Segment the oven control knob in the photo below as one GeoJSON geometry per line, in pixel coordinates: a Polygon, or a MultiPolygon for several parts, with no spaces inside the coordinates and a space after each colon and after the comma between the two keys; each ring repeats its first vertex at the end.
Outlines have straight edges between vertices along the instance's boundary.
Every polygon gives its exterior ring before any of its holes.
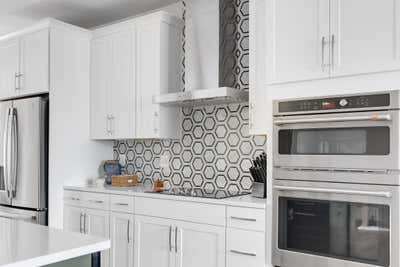
{"type": "Polygon", "coordinates": [[[339,105],[342,107],[344,107],[348,105],[349,103],[347,99],[342,99],[339,101],[339,105]]]}

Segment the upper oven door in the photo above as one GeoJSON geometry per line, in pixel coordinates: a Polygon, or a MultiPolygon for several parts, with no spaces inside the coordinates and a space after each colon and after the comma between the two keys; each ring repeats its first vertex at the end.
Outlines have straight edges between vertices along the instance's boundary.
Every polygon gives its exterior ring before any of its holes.
{"type": "Polygon", "coordinates": [[[274,265],[289,267],[306,266],[364,267],[380,266],[389,267],[399,267],[399,246],[399,213],[398,209],[399,193],[399,186],[379,186],[330,183],[300,182],[274,180],[274,232],[274,246],[273,261],[274,265]]]}
{"type": "Polygon", "coordinates": [[[369,169],[374,170],[385,169],[399,169],[399,132],[398,128],[399,120],[398,111],[379,111],[375,112],[341,113],[279,117],[274,118],[274,165],[278,167],[345,169],[369,169]]]}

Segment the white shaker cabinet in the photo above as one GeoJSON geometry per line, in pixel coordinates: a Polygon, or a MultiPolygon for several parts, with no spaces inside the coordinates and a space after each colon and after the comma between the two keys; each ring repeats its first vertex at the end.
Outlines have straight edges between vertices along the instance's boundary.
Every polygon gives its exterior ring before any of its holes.
{"type": "Polygon", "coordinates": [[[65,205],[64,208],[63,225],[64,229],[74,232],[83,233],[83,220],[84,212],[83,208],[71,206],[69,205],[65,205]]]}
{"type": "Polygon", "coordinates": [[[8,38],[7,36],[0,40],[0,99],[5,99],[14,97],[44,93],[49,91],[49,69],[50,41],[49,28],[22,34],[8,38]]]}
{"type": "Polygon", "coordinates": [[[110,217],[110,231],[111,239],[110,262],[110,266],[113,267],[133,267],[133,255],[134,251],[133,246],[134,238],[134,215],[130,214],[111,212],[110,217]]]}
{"type": "Polygon", "coordinates": [[[267,83],[274,83],[323,78],[329,77],[329,49],[328,45],[329,37],[329,0],[267,0],[267,4],[266,9],[268,13],[267,18],[266,36],[267,44],[266,48],[267,72],[267,83]]]}
{"type": "Polygon", "coordinates": [[[175,255],[173,239],[175,235],[175,229],[173,226],[173,221],[171,220],[152,217],[140,216],[136,216],[135,228],[134,261],[134,267],[141,267],[155,266],[160,267],[175,267],[175,255]]]}
{"type": "Polygon", "coordinates": [[[164,267],[225,267],[225,227],[199,224],[167,219],[143,216],[136,216],[136,226],[135,231],[136,235],[135,244],[135,267],[159,266],[164,267]]]}
{"type": "Polygon", "coordinates": [[[19,72],[19,39],[11,39],[4,41],[0,42],[0,98],[2,99],[11,98],[17,94],[16,87],[17,89],[17,76],[19,72]]]}
{"type": "Polygon", "coordinates": [[[338,76],[387,71],[400,69],[400,8],[398,0],[331,0],[331,34],[332,76],[338,76]]]}
{"type": "Polygon", "coordinates": [[[91,48],[92,55],[91,58],[91,134],[93,139],[119,139],[131,137],[135,130],[135,122],[133,116],[136,107],[132,104],[135,100],[135,84],[134,57],[135,29],[133,27],[129,29],[97,38],[92,41],[91,48]]]}
{"type": "Polygon", "coordinates": [[[225,267],[225,227],[207,225],[183,222],[176,222],[176,246],[177,258],[176,267],[225,267]]]}
{"type": "Polygon", "coordinates": [[[49,66],[50,42],[49,29],[44,29],[39,31],[21,36],[20,43],[20,55],[19,90],[19,95],[30,95],[49,91],[49,66]]]}
{"type": "Polygon", "coordinates": [[[164,12],[157,12],[152,14],[130,20],[95,30],[92,42],[91,55],[91,137],[95,139],[104,139],[161,138],[179,138],[179,123],[176,118],[180,115],[178,107],[162,107],[157,104],[153,104],[153,96],[165,93],[179,91],[181,79],[181,37],[183,24],[179,19],[164,12]]]}
{"type": "MultiPolygon", "coordinates": [[[[90,235],[108,238],[110,236],[109,229],[110,222],[109,215],[107,211],[98,210],[94,209],[86,209],[84,216],[84,233],[90,235]]],[[[101,254],[101,267],[109,267],[109,251],[103,251],[101,254]]]]}
{"type": "MultiPolygon", "coordinates": [[[[262,60],[266,60],[266,84],[275,84],[336,77],[389,71],[400,69],[400,22],[399,18],[400,14],[399,0],[302,0],[298,1],[284,0],[261,0],[266,2],[265,12],[266,22],[265,31],[267,37],[264,41],[266,45],[266,56],[262,60]]],[[[253,19],[264,14],[252,14],[253,19]]]]}

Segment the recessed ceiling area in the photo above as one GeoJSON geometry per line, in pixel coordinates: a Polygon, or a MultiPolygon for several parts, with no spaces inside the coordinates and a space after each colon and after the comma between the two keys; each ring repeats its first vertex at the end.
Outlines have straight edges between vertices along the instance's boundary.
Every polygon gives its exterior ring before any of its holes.
{"type": "Polygon", "coordinates": [[[51,17],[79,26],[86,28],[90,28],[132,16],[152,10],[161,8],[180,1],[178,0],[4,0],[0,2],[0,35],[8,33],[30,25],[39,20],[47,17],[51,17]]]}

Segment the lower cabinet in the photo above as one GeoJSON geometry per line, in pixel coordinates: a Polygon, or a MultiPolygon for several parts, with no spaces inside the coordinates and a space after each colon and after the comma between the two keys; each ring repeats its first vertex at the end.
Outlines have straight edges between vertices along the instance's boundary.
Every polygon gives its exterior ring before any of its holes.
{"type": "Polygon", "coordinates": [[[152,266],[163,267],[175,267],[175,252],[173,242],[174,233],[173,222],[172,220],[141,216],[136,216],[135,221],[135,232],[134,257],[135,267],[148,267],[152,266]]]}
{"type": "Polygon", "coordinates": [[[72,231],[97,236],[105,237],[111,239],[111,249],[102,253],[102,267],[245,267],[265,267],[265,209],[239,207],[152,198],[74,191],[66,190],[64,194],[64,229],[72,231]]]}
{"type": "MultiPolygon", "coordinates": [[[[85,209],[84,220],[84,233],[89,235],[103,237],[109,238],[110,234],[110,221],[109,214],[107,211],[91,209],[85,209]]],[[[101,267],[109,267],[109,251],[101,252],[101,267]]]]}
{"type": "Polygon", "coordinates": [[[134,237],[134,216],[131,214],[111,212],[110,215],[110,233],[111,239],[110,262],[111,267],[133,267],[133,257],[134,249],[133,251],[134,237]]]}
{"type": "Polygon", "coordinates": [[[177,252],[176,263],[176,267],[225,267],[225,227],[207,225],[183,222],[177,222],[175,227],[176,235],[175,240],[176,244],[175,248],[177,252]]]}
{"type": "Polygon", "coordinates": [[[225,228],[221,227],[184,222],[175,220],[165,219],[143,216],[136,216],[135,233],[136,233],[135,246],[135,267],[147,267],[151,266],[166,267],[225,267],[225,228]]]}
{"type": "MultiPolygon", "coordinates": [[[[109,215],[107,211],[91,209],[66,205],[64,207],[64,229],[75,232],[96,236],[108,238],[110,235],[109,231],[110,223],[109,215]]],[[[109,251],[101,252],[101,267],[109,267],[109,251]]]]}

